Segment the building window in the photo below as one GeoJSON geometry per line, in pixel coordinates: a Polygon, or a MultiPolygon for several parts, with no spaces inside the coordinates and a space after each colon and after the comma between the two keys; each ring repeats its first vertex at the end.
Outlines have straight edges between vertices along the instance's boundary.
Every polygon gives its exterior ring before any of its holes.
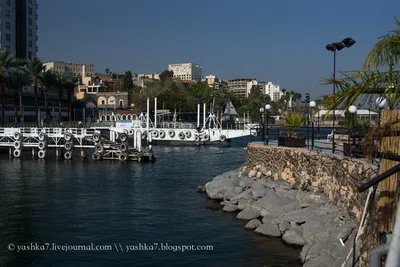
{"type": "Polygon", "coordinates": [[[6,41],[10,42],[11,41],[11,37],[10,34],[6,34],[6,41]]]}
{"type": "Polygon", "coordinates": [[[31,49],[32,47],[32,42],[33,41],[29,40],[28,45],[31,49]]]}
{"type": "Polygon", "coordinates": [[[30,6],[28,9],[28,12],[31,16],[32,14],[32,8],[30,6]]]}
{"type": "Polygon", "coordinates": [[[32,57],[32,52],[30,50],[28,54],[29,59],[33,58],[32,57]]]}
{"type": "Polygon", "coordinates": [[[38,36],[36,36],[36,41],[38,41],[38,36]]]}
{"type": "Polygon", "coordinates": [[[38,52],[38,47],[36,45],[36,52],[38,52]]]}
{"type": "Polygon", "coordinates": [[[29,25],[32,25],[32,19],[30,17],[28,21],[29,25]]]}
{"type": "Polygon", "coordinates": [[[105,100],[102,100],[101,103],[103,105],[105,105],[105,100]]]}
{"type": "Polygon", "coordinates": [[[11,26],[9,22],[6,22],[6,29],[10,29],[11,27],[9,26],[11,26]]]}
{"type": "Polygon", "coordinates": [[[28,34],[29,37],[32,37],[32,29],[29,29],[28,34]]]}
{"type": "Polygon", "coordinates": [[[6,10],[6,17],[10,17],[10,11],[8,10],[6,10]]]}
{"type": "Polygon", "coordinates": [[[7,0],[6,3],[9,7],[10,5],[10,0],[7,0]]]}

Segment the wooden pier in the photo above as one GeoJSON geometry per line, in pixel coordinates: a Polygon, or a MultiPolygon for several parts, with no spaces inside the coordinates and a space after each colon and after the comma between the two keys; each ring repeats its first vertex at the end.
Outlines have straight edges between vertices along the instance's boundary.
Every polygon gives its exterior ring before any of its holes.
{"type": "Polygon", "coordinates": [[[142,140],[144,136],[141,131],[132,129],[128,130],[113,128],[102,129],[92,128],[0,128],[0,147],[7,147],[11,158],[20,158],[23,150],[32,150],[32,156],[42,159],[45,159],[49,150],[55,150],[56,159],[62,157],[68,160],[72,159],[73,149],[80,149],[81,158],[86,158],[88,150],[95,150],[92,154],[92,160],[99,160],[142,161],[154,161],[155,158],[151,149],[147,151],[142,151],[142,140]],[[133,145],[129,146],[128,139],[133,139],[133,145]]]}

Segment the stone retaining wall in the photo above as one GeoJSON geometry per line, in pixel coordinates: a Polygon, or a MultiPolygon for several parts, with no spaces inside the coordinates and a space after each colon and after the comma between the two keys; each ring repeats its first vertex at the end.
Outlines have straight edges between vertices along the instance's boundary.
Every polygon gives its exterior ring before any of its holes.
{"type": "Polygon", "coordinates": [[[341,156],[326,154],[322,153],[318,154],[314,151],[292,148],[249,144],[247,148],[246,164],[243,169],[245,172],[249,172],[249,176],[255,176],[259,177],[268,176],[276,180],[283,180],[293,185],[304,187],[310,186],[321,189],[325,192],[333,204],[347,208],[350,214],[354,216],[358,221],[361,218],[367,192],[360,194],[356,189],[360,182],[373,178],[376,174],[370,165],[355,159],[341,156]]]}

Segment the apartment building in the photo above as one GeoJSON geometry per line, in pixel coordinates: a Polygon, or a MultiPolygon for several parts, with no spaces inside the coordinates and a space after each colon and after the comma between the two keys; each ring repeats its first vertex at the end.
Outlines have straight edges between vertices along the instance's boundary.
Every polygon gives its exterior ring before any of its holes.
{"type": "Polygon", "coordinates": [[[0,49],[7,49],[15,54],[16,58],[25,61],[36,56],[38,49],[37,43],[38,41],[38,37],[37,33],[38,29],[37,23],[38,17],[37,11],[38,5],[36,0],[2,0],[0,3],[1,16],[0,17],[0,49]]]}
{"type": "Polygon", "coordinates": [[[146,79],[159,80],[160,78],[159,79],[159,74],[155,73],[152,73],[148,74],[137,74],[137,78],[142,79],[146,79]]]}
{"type": "Polygon", "coordinates": [[[71,75],[73,77],[90,77],[94,75],[95,73],[93,64],[80,64],[63,62],[53,61],[51,62],[45,62],[44,65],[46,69],[51,69],[55,71],[55,72],[64,73],[71,75]]]}
{"type": "Polygon", "coordinates": [[[269,95],[272,101],[277,101],[281,99],[282,95],[282,93],[280,89],[280,86],[275,84],[271,82],[265,82],[263,85],[263,93],[269,95]]]}
{"type": "Polygon", "coordinates": [[[220,79],[216,76],[211,74],[211,75],[206,76],[202,78],[202,81],[207,83],[209,87],[214,89],[215,90],[219,89],[221,84],[221,83],[220,79]]]}
{"type": "Polygon", "coordinates": [[[242,78],[238,79],[228,80],[228,85],[229,91],[235,94],[236,96],[241,97],[248,97],[249,94],[253,85],[258,85],[258,83],[256,79],[254,78],[242,78]]]}
{"type": "Polygon", "coordinates": [[[202,75],[202,66],[197,64],[189,63],[185,63],[181,64],[171,64],[168,66],[168,70],[173,71],[174,75],[174,78],[181,80],[188,80],[201,81],[202,75]]]}

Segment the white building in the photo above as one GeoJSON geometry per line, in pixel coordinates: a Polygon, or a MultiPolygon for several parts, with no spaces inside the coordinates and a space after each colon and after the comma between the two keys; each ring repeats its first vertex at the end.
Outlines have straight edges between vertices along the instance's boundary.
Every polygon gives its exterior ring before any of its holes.
{"type": "Polygon", "coordinates": [[[61,62],[57,62],[54,61],[50,62],[45,62],[44,65],[46,70],[51,69],[52,69],[56,72],[61,73],[65,73],[70,75],[74,77],[80,76],[83,77],[90,77],[94,75],[94,65],[92,64],[80,64],[61,62]]]}
{"type": "Polygon", "coordinates": [[[7,49],[13,53],[19,59],[25,60],[36,57],[38,49],[37,44],[38,39],[37,32],[38,28],[37,23],[38,16],[37,11],[38,6],[35,0],[2,0],[0,3],[1,16],[0,17],[0,49],[7,49]]]}
{"type": "Polygon", "coordinates": [[[189,80],[200,81],[202,77],[202,66],[197,64],[189,63],[185,63],[181,64],[171,64],[168,66],[168,70],[173,71],[174,75],[174,78],[182,80],[189,80]]]}
{"type": "Polygon", "coordinates": [[[263,93],[269,95],[272,101],[277,101],[281,99],[282,95],[282,93],[280,89],[280,86],[272,83],[273,82],[266,82],[264,83],[263,84],[263,93]]]}

